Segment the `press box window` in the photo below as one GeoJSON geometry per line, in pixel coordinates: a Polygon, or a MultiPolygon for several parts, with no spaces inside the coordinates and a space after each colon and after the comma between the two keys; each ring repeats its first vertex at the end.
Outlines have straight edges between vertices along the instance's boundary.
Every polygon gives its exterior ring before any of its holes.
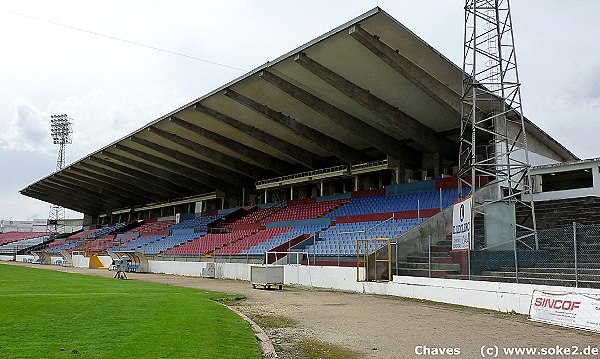
{"type": "Polygon", "coordinates": [[[546,192],[587,188],[593,187],[593,178],[591,169],[582,169],[584,170],[579,170],[560,172],[545,174],[541,175],[542,179],[542,192],[546,192]]]}

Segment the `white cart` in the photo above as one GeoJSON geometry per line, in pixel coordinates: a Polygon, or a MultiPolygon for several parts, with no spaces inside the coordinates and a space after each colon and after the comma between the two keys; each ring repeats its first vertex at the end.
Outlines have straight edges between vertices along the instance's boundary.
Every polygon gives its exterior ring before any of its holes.
{"type": "Polygon", "coordinates": [[[282,289],[284,280],[284,266],[256,265],[251,267],[251,271],[250,275],[251,279],[252,287],[255,288],[259,285],[263,286],[264,289],[269,289],[272,287],[276,287],[280,290],[282,289]]]}

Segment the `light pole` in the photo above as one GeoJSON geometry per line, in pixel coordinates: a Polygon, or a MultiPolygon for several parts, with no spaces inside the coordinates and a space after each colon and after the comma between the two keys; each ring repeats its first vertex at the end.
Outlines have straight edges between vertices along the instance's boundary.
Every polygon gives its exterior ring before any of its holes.
{"type": "MultiPolygon", "coordinates": [[[[53,143],[59,145],[58,157],[56,167],[57,172],[63,169],[65,162],[65,144],[72,144],[73,122],[65,113],[60,115],[51,115],[51,136],[53,140],[53,143]]],[[[56,204],[51,204],[49,216],[47,224],[47,231],[54,234],[64,232],[65,224],[65,208],[56,204]]]]}

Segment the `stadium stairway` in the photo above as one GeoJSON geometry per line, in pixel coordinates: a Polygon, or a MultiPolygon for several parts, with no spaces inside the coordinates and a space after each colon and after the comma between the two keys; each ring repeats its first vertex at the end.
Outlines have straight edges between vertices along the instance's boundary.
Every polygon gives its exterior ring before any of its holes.
{"type": "MultiPolygon", "coordinates": [[[[567,226],[571,226],[573,222],[580,224],[596,224],[600,223],[600,198],[596,197],[585,197],[583,198],[577,198],[543,201],[539,201],[535,203],[536,219],[537,230],[567,226]],[[558,208],[562,209],[559,211],[555,210],[558,208]]],[[[525,216],[528,212],[517,207],[517,219],[523,222],[525,216]]],[[[531,222],[524,222],[529,225],[531,222]]]]}
{"type": "MultiPolygon", "coordinates": [[[[503,267],[496,271],[484,271],[479,275],[472,275],[470,280],[479,280],[484,281],[520,283],[572,287],[578,286],[584,288],[600,288],[600,269],[598,264],[581,264],[578,269],[577,282],[575,278],[575,269],[564,264],[548,262],[550,263],[538,263],[533,267],[519,268],[519,277],[517,282],[514,267],[503,267]]],[[[449,278],[460,279],[467,279],[466,275],[454,276],[450,275],[449,278]]]]}
{"type": "MultiPolygon", "coordinates": [[[[516,277],[517,270],[514,265],[514,261],[508,260],[508,265],[503,265],[491,270],[476,270],[471,277],[472,280],[503,282],[563,286],[569,287],[600,288],[600,250],[594,249],[583,249],[577,256],[577,271],[575,267],[575,259],[573,254],[567,255],[563,252],[545,249],[538,251],[517,251],[518,257],[523,259],[519,261],[518,274],[518,281],[516,277]]],[[[448,278],[461,279],[468,279],[467,274],[449,275],[448,278]]],[[[514,252],[505,250],[507,256],[514,256],[514,252]]],[[[477,251],[472,254],[477,255],[477,251]]]]}
{"type": "Polygon", "coordinates": [[[452,253],[451,246],[451,240],[444,239],[431,246],[430,251],[407,256],[406,261],[398,262],[398,274],[408,276],[429,277],[430,273],[429,259],[431,255],[431,277],[438,278],[447,278],[451,275],[461,273],[461,267],[462,257],[456,252],[452,253]]]}

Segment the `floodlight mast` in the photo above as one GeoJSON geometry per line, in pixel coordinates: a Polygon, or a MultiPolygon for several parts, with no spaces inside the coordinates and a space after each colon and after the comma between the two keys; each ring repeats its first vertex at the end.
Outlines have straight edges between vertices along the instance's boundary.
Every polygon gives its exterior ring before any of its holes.
{"type": "MultiPolygon", "coordinates": [[[[491,187],[493,196],[473,196],[472,224],[476,215],[484,217],[483,226],[488,221],[484,216],[493,217],[499,213],[489,206],[500,202],[519,210],[520,220],[516,219],[514,209],[511,216],[494,217],[492,221],[513,226],[514,247],[519,243],[537,247],[537,234],[530,167],[515,48],[509,0],[466,0],[465,7],[461,129],[461,137],[459,159],[459,195],[463,198],[474,195],[477,189],[491,187]],[[490,182],[480,182],[483,177],[490,182]]],[[[483,227],[487,245],[491,234],[483,227]]]]}
{"type": "MultiPolygon", "coordinates": [[[[51,136],[53,140],[53,143],[59,145],[59,149],[56,167],[56,171],[60,171],[64,168],[65,160],[65,145],[72,144],[73,122],[66,114],[51,115],[51,136]]],[[[65,227],[65,211],[64,207],[51,203],[49,216],[47,224],[47,231],[53,234],[64,233],[65,227]]]]}

